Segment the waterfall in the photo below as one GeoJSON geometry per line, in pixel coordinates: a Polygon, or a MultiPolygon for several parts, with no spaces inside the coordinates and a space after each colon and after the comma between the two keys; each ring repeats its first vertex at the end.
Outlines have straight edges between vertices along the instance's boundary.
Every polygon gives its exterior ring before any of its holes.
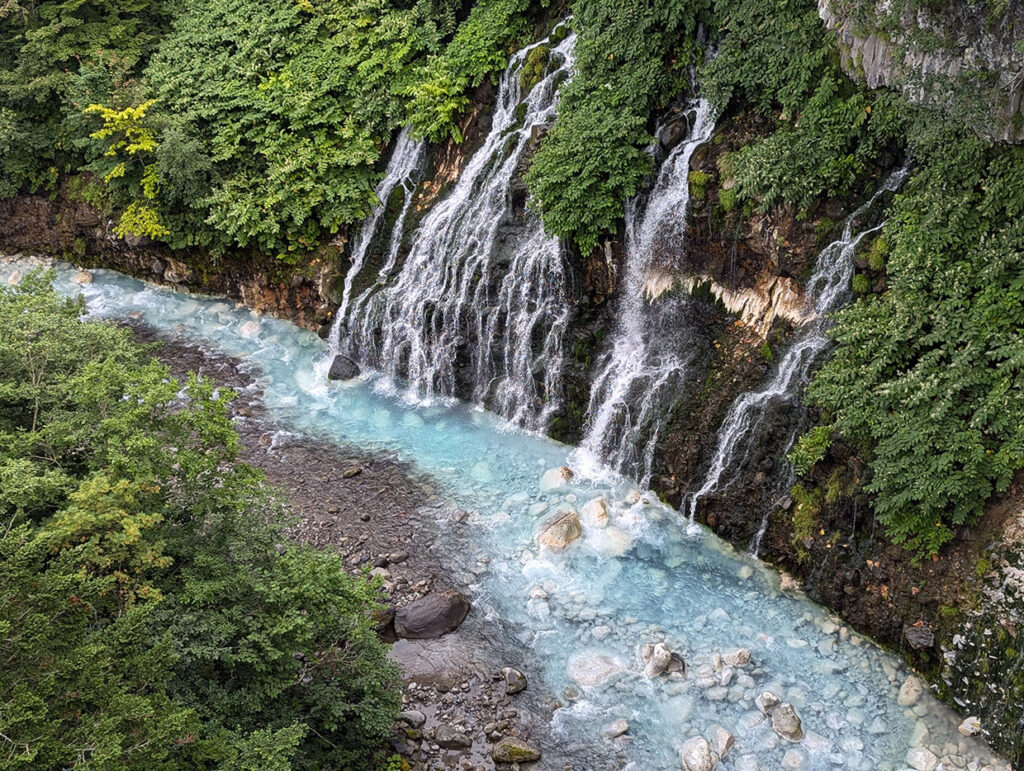
{"type": "Polygon", "coordinates": [[[599,373],[592,386],[585,439],[581,443],[580,460],[583,465],[604,464],[635,477],[645,488],[650,484],[654,455],[666,408],[684,382],[692,354],[678,337],[679,315],[666,299],[654,300],[645,287],[656,271],[655,258],[662,250],[680,251],[685,244],[689,188],[690,160],[695,150],[710,138],[715,125],[710,105],[700,98],[687,107],[690,124],[689,138],[675,147],[665,159],[649,192],[633,199],[627,206],[625,228],[625,271],[619,290],[616,326],[610,348],[599,364],[599,373]]]}
{"type": "Polygon", "coordinates": [[[539,218],[530,210],[519,211],[512,198],[514,177],[536,137],[535,129],[554,118],[558,86],[571,72],[575,36],[571,34],[550,50],[551,63],[544,78],[524,94],[520,74],[529,52],[554,41],[542,41],[515,53],[500,80],[490,131],[479,150],[470,158],[450,193],[433,207],[416,230],[398,274],[385,286],[380,285],[395,271],[401,237],[391,239],[393,249],[377,283],[354,302],[344,332],[344,348],[362,363],[408,385],[407,394],[420,400],[438,396],[463,396],[522,425],[541,430],[560,405],[564,333],[569,311],[568,277],[559,240],[545,235],[539,218]]]}
{"type": "MultiPolygon", "coordinates": [[[[756,428],[771,407],[798,405],[816,362],[830,344],[827,332],[832,323],[830,315],[848,301],[854,269],[852,257],[856,248],[863,238],[878,231],[884,223],[853,233],[858,221],[884,193],[897,190],[907,175],[907,168],[892,173],[871,198],[846,219],[841,236],[821,250],[806,290],[809,303],[813,306],[813,317],[801,330],[792,346],[785,353],[768,383],[759,390],[743,393],[733,402],[719,431],[716,451],[702,486],[690,496],[689,519],[694,522],[698,503],[701,498],[719,489],[724,472],[747,460],[755,444],[756,428]]],[[[779,444],[779,457],[784,457],[790,450],[799,432],[799,426],[793,425],[786,441],[779,444]]],[[[756,554],[767,525],[767,514],[751,545],[751,554],[756,554]]],[[[779,486],[786,486],[787,477],[779,486]]]]}
{"type": "Polygon", "coordinates": [[[346,323],[354,281],[364,266],[366,257],[392,193],[401,184],[405,192],[402,208],[394,225],[385,263],[378,280],[385,278],[395,260],[401,244],[404,223],[412,202],[415,185],[415,176],[422,165],[426,146],[426,142],[413,140],[407,127],[401,130],[382,179],[374,190],[379,202],[362,225],[352,244],[349,270],[344,279],[342,296],[329,339],[333,354],[339,353],[341,345],[342,330],[346,323]]]}

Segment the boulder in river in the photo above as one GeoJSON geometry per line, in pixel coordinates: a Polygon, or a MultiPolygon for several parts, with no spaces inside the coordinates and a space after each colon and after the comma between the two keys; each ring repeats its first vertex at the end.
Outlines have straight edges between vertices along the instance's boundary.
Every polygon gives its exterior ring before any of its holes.
{"type": "Polygon", "coordinates": [[[434,736],[434,742],[439,746],[445,749],[467,749],[471,747],[473,743],[471,738],[464,732],[451,726],[445,725],[440,725],[435,729],[434,736]]]}
{"type": "Polygon", "coordinates": [[[582,536],[582,529],[578,515],[575,511],[570,509],[558,513],[544,524],[538,536],[538,542],[541,547],[554,551],[564,550],[568,545],[582,536]]]}
{"type": "Polygon", "coordinates": [[[521,671],[511,667],[504,667],[501,671],[501,675],[505,683],[505,693],[509,695],[517,693],[526,689],[527,685],[527,679],[521,671]]]}
{"type": "Polygon", "coordinates": [[[782,703],[771,711],[771,721],[773,730],[781,737],[792,742],[797,742],[803,739],[804,733],[802,727],[801,720],[792,705],[788,703],[782,703]]]}
{"type": "Polygon", "coordinates": [[[644,673],[647,677],[653,678],[665,673],[672,660],[671,651],[662,643],[657,643],[651,650],[650,655],[646,657],[646,663],[644,673]]]}
{"type": "Polygon", "coordinates": [[[350,358],[342,354],[337,354],[332,362],[328,374],[329,380],[348,380],[356,378],[360,375],[360,369],[358,364],[350,358]]]}
{"type": "Polygon", "coordinates": [[[718,759],[707,740],[702,737],[694,737],[687,741],[683,746],[680,753],[681,762],[685,771],[714,771],[718,759]]]}
{"type": "Polygon", "coordinates": [[[396,634],[400,637],[410,639],[428,639],[437,638],[452,631],[462,623],[470,609],[470,602],[463,594],[455,590],[428,594],[398,609],[395,614],[394,625],[396,634]]]}
{"type": "Polygon", "coordinates": [[[589,501],[582,507],[581,512],[583,521],[589,526],[599,528],[607,527],[609,520],[609,516],[606,501],[602,496],[589,501]]]}
{"type": "Polygon", "coordinates": [[[538,761],[541,756],[541,751],[523,740],[515,737],[505,737],[492,747],[492,758],[496,761],[502,763],[520,763],[538,761]]]}
{"type": "Polygon", "coordinates": [[[544,493],[552,492],[562,487],[567,486],[574,476],[574,472],[566,466],[550,469],[543,474],[540,483],[540,490],[544,493]]]}

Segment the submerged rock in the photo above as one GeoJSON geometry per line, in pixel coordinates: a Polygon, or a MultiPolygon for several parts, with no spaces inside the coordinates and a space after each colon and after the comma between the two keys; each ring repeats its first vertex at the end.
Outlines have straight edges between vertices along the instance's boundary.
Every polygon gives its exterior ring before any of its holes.
{"type": "Polygon", "coordinates": [[[702,737],[693,737],[683,745],[680,755],[683,768],[687,771],[713,771],[717,764],[717,758],[707,740],[702,737]]]}
{"type": "Polygon", "coordinates": [[[356,378],[360,375],[360,369],[358,364],[350,358],[341,354],[337,354],[331,364],[328,374],[329,380],[348,380],[356,378]]]}
{"type": "Polygon", "coordinates": [[[755,704],[762,713],[769,715],[782,702],[775,694],[770,691],[763,691],[755,700],[755,704]]]}
{"type": "Polygon", "coordinates": [[[782,703],[771,711],[771,721],[773,730],[781,737],[792,742],[799,742],[804,735],[800,719],[792,705],[788,703],[782,703]]]}
{"type": "Polygon", "coordinates": [[[710,743],[714,751],[720,759],[724,759],[735,743],[735,739],[732,733],[726,729],[720,726],[714,726],[711,731],[710,743]]]}
{"type": "Polygon", "coordinates": [[[900,687],[897,702],[899,706],[906,707],[914,705],[920,698],[924,689],[923,684],[919,678],[915,676],[909,676],[900,687]]]}
{"type": "Polygon", "coordinates": [[[928,749],[921,747],[917,747],[909,750],[905,758],[906,762],[909,766],[917,771],[935,771],[938,764],[938,758],[928,749]]]}
{"type": "Polygon", "coordinates": [[[625,719],[619,718],[614,721],[603,731],[603,735],[608,738],[613,739],[628,733],[629,729],[629,724],[625,719]]]}
{"type": "Polygon", "coordinates": [[[564,550],[570,544],[582,536],[582,529],[578,515],[575,511],[570,509],[557,514],[546,523],[538,535],[538,542],[541,547],[554,551],[564,550]]]}
{"type": "Polygon", "coordinates": [[[92,283],[94,279],[92,274],[87,271],[81,271],[72,279],[75,283],[83,285],[92,283]]]}
{"type": "Polygon", "coordinates": [[[470,602],[463,594],[455,590],[429,594],[406,605],[396,611],[394,622],[396,634],[400,637],[410,639],[428,639],[437,638],[452,631],[462,623],[470,609],[470,602]]]}
{"type": "Polygon", "coordinates": [[[624,670],[623,664],[608,655],[592,652],[583,652],[573,657],[569,663],[569,677],[579,685],[587,687],[597,686],[624,670]]]}
{"type": "Polygon", "coordinates": [[[736,650],[728,652],[722,654],[722,660],[724,664],[730,667],[737,667],[741,668],[746,666],[750,663],[751,657],[751,651],[747,648],[741,648],[736,650]]]}
{"type": "Polygon", "coordinates": [[[492,747],[492,758],[496,761],[502,763],[519,763],[537,761],[541,756],[541,751],[537,748],[523,740],[515,737],[506,737],[492,747]]]}

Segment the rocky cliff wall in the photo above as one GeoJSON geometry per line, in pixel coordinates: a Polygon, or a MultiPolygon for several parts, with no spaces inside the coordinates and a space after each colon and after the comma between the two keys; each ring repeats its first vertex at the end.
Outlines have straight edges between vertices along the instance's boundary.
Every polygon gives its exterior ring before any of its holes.
{"type": "Polygon", "coordinates": [[[900,90],[914,103],[938,104],[965,122],[986,138],[1015,143],[1024,142],[1024,5],[1014,0],[1002,4],[961,0],[925,3],[920,0],[818,0],[819,14],[827,27],[836,33],[844,68],[851,77],[872,87],[892,87],[900,90]]]}

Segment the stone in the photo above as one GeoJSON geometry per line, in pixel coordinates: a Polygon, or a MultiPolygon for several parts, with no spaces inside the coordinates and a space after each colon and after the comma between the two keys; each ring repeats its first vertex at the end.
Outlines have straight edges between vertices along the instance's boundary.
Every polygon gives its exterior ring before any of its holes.
{"type": "Polygon", "coordinates": [[[982,728],[979,718],[975,716],[967,717],[958,727],[958,731],[963,735],[968,736],[975,736],[981,733],[982,728]]]}
{"type": "Polygon", "coordinates": [[[775,694],[770,691],[763,691],[755,700],[755,704],[762,713],[769,715],[774,709],[780,705],[781,701],[775,694]]]}
{"type": "Polygon", "coordinates": [[[574,472],[565,466],[554,469],[550,469],[543,474],[540,483],[541,492],[551,492],[567,485],[574,478],[574,472]]]}
{"type": "Polygon", "coordinates": [[[9,286],[15,286],[19,284],[23,279],[23,275],[22,271],[18,270],[14,270],[7,278],[7,282],[9,286]]]}
{"type": "Polygon", "coordinates": [[[609,523],[609,516],[607,507],[604,497],[599,497],[588,502],[582,507],[581,512],[583,522],[589,526],[599,528],[605,528],[609,523]]]}
{"type": "Polygon", "coordinates": [[[649,678],[653,678],[665,673],[672,660],[672,652],[662,643],[657,643],[653,648],[650,655],[646,660],[644,674],[649,678]]]}
{"type": "Polygon", "coordinates": [[[711,729],[710,738],[710,743],[713,750],[720,759],[724,759],[734,745],[735,741],[734,735],[726,729],[720,726],[715,726],[711,729]]]}
{"type": "Polygon", "coordinates": [[[350,358],[342,354],[339,354],[334,357],[329,370],[328,375],[329,380],[349,380],[359,377],[360,373],[360,369],[358,364],[350,358]]]}
{"type": "Polygon", "coordinates": [[[771,721],[773,730],[781,737],[792,742],[798,742],[804,737],[800,718],[791,704],[783,703],[771,710],[771,721]]]}
{"type": "Polygon", "coordinates": [[[568,547],[571,543],[582,536],[582,529],[578,515],[575,511],[570,509],[556,514],[544,524],[537,538],[538,544],[543,548],[553,551],[561,551],[568,547]]]}
{"type": "Polygon", "coordinates": [[[500,670],[505,683],[505,693],[509,695],[517,693],[526,689],[527,685],[527,679],[521,671],[511,667],[505,667],[500,670]]]}
{"type": "Polygon", "coordinates": [[[396,611],[394,623],[396,634],[400,637],[410,639],[431,639],[440,637],[452,631],[462,623],[470,609],[470,602],[462,593],[455,590],[431,593],[409,603],[396,611]]]}
{"type": "Polygon", "coordinates": [[[791,748],[784,755],[782,761],[782,768],[786,771],[798,771],[803,768],[807,757],[799,750],[791,748]]]}
{"type": "Polygon", "coordinates": [[[694,737],[687,741],[683,746],[680,752],[681,763],[685,771],[713,771],[717,764],[717,759],[708,741],[702,737],[694,737]]]}
{"type": "Polygon", "coordinates": [[[626,734],[629,730],[629,723],[624,719],[621,718],[614,721],[603,731],[603,735],[608,738],[613,739],[626,734]]]}
{"type": "Polygon", "coordinates": [[[418,710],[409,710],[400,712],[400,719],[414,729],[419,729],[425,724],[426,718],[424,714],[418,710]]]}
{"type": "Polygon", "coordinates": [[[922,681],[917,677],[912,675],[908,677],[900,687],[897,702],[900,707],[908,707],[914,705],[920,698],[923,692],[924,688],[922,681]]]}
{"type": "Polygon", "coordinates": [[[86,271],[81,271],[74,276],[73,281],[78,284],[82,285],[89,284],[93,282],[93,276],[90,272],[86,271]]]}
{"type": "Polygon", "coordinates": [[[357,466],[345,469],[343,473],[343,478],[348,479],[352,478],[362,473],[362,468],[357,466]]]}
{"type": "Polygon", "coordinates": [[[935,771],[938,764],[938,758],[928,749],[921,747],[915,747],[908,750],[905,760],[909,766],[917,771],[935,771]]]}
{"type": "Polygon", "coordinates": [[[434,742],[440,747],[447,749],[467,749],[471,747],[473,743],[471,738],[464,732],[451,726],[441,725],[435,729],[434,736],[434,742]]]}
{"type": "Polygon", "coordinates": [[[501,763],[518,763],[538,761],[541,757],[541,751],[523,740],[515,737],[506,737],[494,745],[491,753],[494,760],[501,763]]]}
{"type": "Polygon", "coordinates": [[[927,649],[933,647],[935,640],[934,631],[930,626],[922,622],[917,622],[916,624],[904,626],[903,633],[905,638],[910,646],[917,650],[927,649]]]}
{"type": "Polygon", "coordinates": [[[731,667],[737,667],[741,668],[746,666],[750,663],[751,657],[751,653],[750,649],[745,648],[741,648],[736,650],[728,652],[722,654],[722,659],[724,664],[731,667]]]}
{"type": "Polygon", "coordinates": [[[615,659],[605,654],[591,652],[587,651],[573,656],[569,662],[569,677],[579,685],[586,687],[593,687],[601,684],[624,670],[623,665],[615,659]]]}
{"type": "Polygon", "coordinates": [[[612,526],[601,531],[600,537],[595,539],[594,544],[601,552],[608,556],[615,557],[622,557],[632,546],[632,540],[629,534],[620,528],[612,526]]]}
{"type": "Polygon", "coordinates": [[[260,323],[254,320],[250,320],[241,325],[238,331],[241,336],[249,339],[256,337],[260,331],[260,323]]]}

